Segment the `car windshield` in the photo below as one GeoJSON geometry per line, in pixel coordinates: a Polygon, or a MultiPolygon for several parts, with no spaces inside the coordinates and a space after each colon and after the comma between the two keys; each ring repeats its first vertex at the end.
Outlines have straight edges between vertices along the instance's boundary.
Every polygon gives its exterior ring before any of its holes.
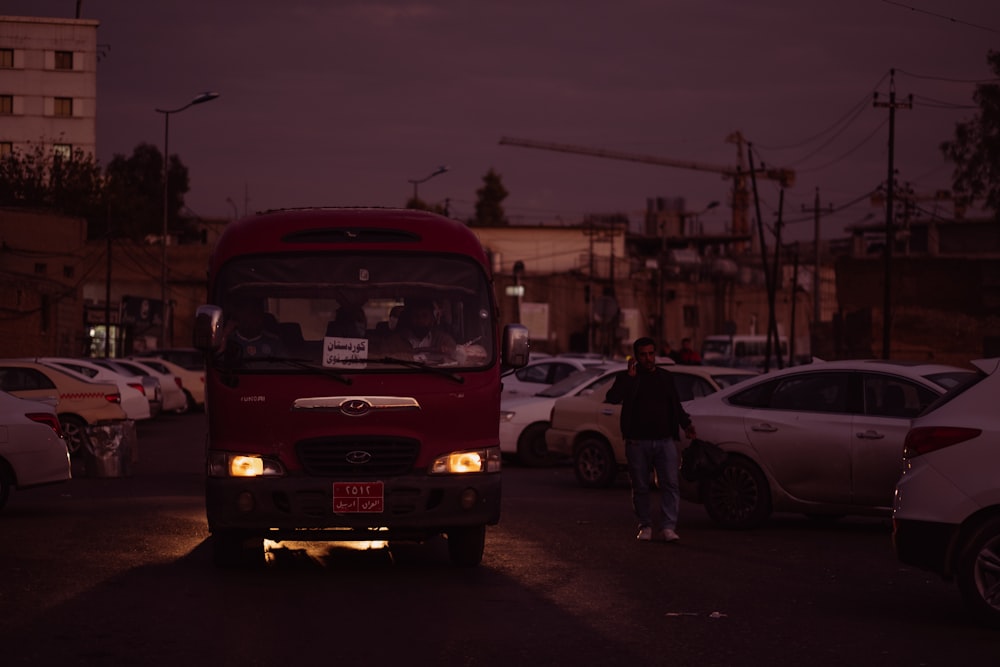
{"type": "Polygon", "coordinates": [[[230,262],[220,269],[213,298],[223,309],[224,349],[213,361],[236,372],[305,373],[327,368],[342,373],[389,372],[426,372],[428,368],[481,369],[495,364],[496,346],[492,324],[492,290],[481,267],[469,258],[446,255],[432,257],[399,253],[310,253],[306,254],[244,257],[230,262]]]}
{"type": "Polygon", "coordinates": [[[607,368],[595,366],[580,370],[575,372],[562,380],[539,392],[535,395],[546,397],[559,397],[564,395],[604,373],[607,368]]]}

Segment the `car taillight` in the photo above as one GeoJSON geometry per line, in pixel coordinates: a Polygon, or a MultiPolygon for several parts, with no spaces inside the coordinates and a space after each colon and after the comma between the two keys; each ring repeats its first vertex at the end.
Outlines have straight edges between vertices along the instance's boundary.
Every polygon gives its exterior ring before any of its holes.
{"type": "Polygon", "coordinates": [[[938,450],[978,437],[982,433],[981,429],[958,427],[936,427],[920,427],[911,429],[908,433],[904,443],[903,458],[907,459],[938,450]]]}
{"type": "Polygon", "coordinates": [[[140,383],[128,383],[128,387],[129,386],[141,392],[143,396],[147,396],[146,395],[145,387],[140,383]]]}
{"type": "Polygon", "coordinates": [[[121,402],[120,393],[115,393],[113,394],[105,394],[105,398],[108,402],[113,403],[120,404],[121,402]]]}
{"type": "Polygon", "coordinates": [[[56,415],[48,413],[28,413],[24,416],[36,422],[50,426],[60,438],[64,437],[61,426],[56,415]]]}

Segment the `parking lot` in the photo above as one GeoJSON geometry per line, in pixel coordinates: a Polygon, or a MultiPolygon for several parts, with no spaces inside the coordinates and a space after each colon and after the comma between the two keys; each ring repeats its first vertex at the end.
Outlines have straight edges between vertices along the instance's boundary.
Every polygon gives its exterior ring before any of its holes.
{"type": "Polygon", "coordinates": [[[526,664],[823,665],[952,665],[960,653],[971,664],[995,661],[997,634],[971,623],[953,587],[928,574],[897,564],[890,547],[888,522],[877,519],[847,519],[830,525],[786,514],[751,532],[719,529],[696,504],[682,504],[680,544],[636,543],[625,478],[602,490],[580,489],[569,466],[535,469],[507,466],[502,523],[488,531],[484,564],[472,570],[451,568],[442,542],[360,551],[335,544],[284,544],[273,553],[268,567],[256,572],[219,571],[212,566],[203,511],[201,460],[204,414],[168,415],[140,428],[140,462],[128,478],[78,478],[66,484],[15,493],[0,519],[3,535],[0,634],[8,664],[275,664],[292,654],[303,660],[448,662],[472,665],[526,664]]]}

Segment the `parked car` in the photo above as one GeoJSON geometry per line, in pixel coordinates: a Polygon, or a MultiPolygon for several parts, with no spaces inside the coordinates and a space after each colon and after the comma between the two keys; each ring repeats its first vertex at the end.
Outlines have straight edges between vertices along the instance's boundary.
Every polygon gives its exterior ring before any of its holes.
{"type": "Polygon", "coordinates": [[[119,358],[111,359],[94,359],[95,363],[131,376],[140,378],[143,383],[157,387],[162,403],[162,412],[174,412],[186,410],[187,402],[177,378],[173,376],[166,376],[137,362],[119,358]]]}
{"type": "MultiPolygon", "coordinates": [[[[626,363],[616,362],[608,367],[601,375],[587,384],[553,402],[549,427],[545,434],[547,448],[555,454],[572,457],[576,477],[582,486],[593,488],[609,486],[626,466],[624,442],[620,430],[620,418],[621,406],[605,402],[606,395],[618,373],[626,372],[626,363]]],[[[669,368],[682,403],[705,396],[757,375],[756,371],[708,366],[676,365],[669,361],[658,364],[669,368]]]]}
{"type": "Polygon", "coordinates": [[[19,398],[0,390],[0,510],[4,507],[12,490],[69,480],[72,476],[70,458],[56,411],[47,403],[19,398]]]}
{"type": "Polygon", "coordinates": [[[534,395],[514,394],[502,394],[501,401],[499,436],[502,455],[516,456],[520,463],[527,466],[543,466],[551,463],[556,459],[546,446],[545,433],[549,426],[550,414],[556,399],[604,374],[607,369],[607,365],[590,365],[543,389],[534,395]]]}
{"type": "Polygon", "coordinates": [[[149,419],[153,414],[150,401],[141,382],[134,378],[128,377],[87,360],[61,357],[40,357],[35,360],[76,375],[82,379],[100,382],[110,382],[117,385],[121,396],[121,404],[128,418],[135,420],[149,419]]]}
{"type": "Polygon", "coordinates": [[[811,516],[828,518],[846,515],[889,515],[894,487],[902,471],[902,447],[911,419],[941,395],[975,375],[973,370],[944,365],[870,360],[819,362],[773,371],[686,405],[701,439],[715,443],[729,454],[720,472],[709,479],[681,483],[682,497],[703,503],[710,517],[724,527],[747,528],[761,524],[774,512],[799,512],[811,516]]]}
{"type": "Polygon", "coordinates": [[[1000,475],[1000,416],[997,411],[997,397],[1000,393],[1000,358],[973,362],[983,372],[974,380],[941,399],[913,421],[906,437],[903,451],[904,471],[895,488],[893,511],[893,543],[896,555],[901,562],[934,572],[948,580],[954,580],[967,607],[977,619],[991,626],[1000,627],[1000,475]]]}
{"type": "Polygon", "coordinates": [[[187,348],[167,348],[150,350],[139,356],[146,357],[155,357],[163,359],[191,371],[203,370],[205,365],[205,356],[203,352],[193,347],[187,348]]]}
{"type": "Polygon", "coordinates": [[[120,394],[116,385],[111,383],[97,383],[83,380],[68,373],[32,360],[14,359],[0,359],[0,389],[18,397],[46,402],[54,406],[65,437],[67,448],[71,455],[79,452],[97,428],[126,431],[126,422],[133,425],[120,405],[120,394]]]}
{"type": "Polygon", "coordinates": [[[178,365],[166,359],[157,357],[130,357],[129,359],[140,363],[164,375],[173,375],[181,380],[181,388],[187,400],[187,408],[191,410],[203,409],[205,401],[205,371],[203,366],[193,370],[178,365]]]}
{"type": "Polygon", "coordinates": [[[604,363],[603,358],[579,358],[546,356],[540,358],[532,357],[528,364],[503,376],[502,396],[531,396],[583,369],[604,363]]]}

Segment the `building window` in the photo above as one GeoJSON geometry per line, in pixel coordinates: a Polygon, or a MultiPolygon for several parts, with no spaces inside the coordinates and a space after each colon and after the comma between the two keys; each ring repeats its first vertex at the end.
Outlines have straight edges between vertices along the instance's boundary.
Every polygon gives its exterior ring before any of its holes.
{"type": "Polygon", "coordinates": [[[47,271],[47,266],[45,263],[37,262],[34,266],[34,273],[40,275],[44,275],[47,271]]]}
{"type": "Polygon", "coordinates": [[[0,51],[0,69],[11,69],[14,65],[14,53],[13,49],[2,48],[0,51]]]}
{"type": "Polygon", "coordinates": [[[54,99],[54,115],[61,117],[73,117],[73,98],[58,97],[54,99]]]}
{"type": "Polygon", "coordinates": [[[72,146],[69,144],[54,144],[52,150],[54,155],[64,159],[69,160],[72,156],[72,146]]]}
{"type": "Polygon", "coordinates": [[[8,141],[0,141],[0,157],[8,155],[13,153],[13,143],[8,141]]]}
{"type": "Polygon", "coordinates": [[[64,278],[73,278],[75,271],[74,266],[70,265],[64,265],[63,270],[63,274],[64,278]]]}
{"type": "Polygon", "coordinates": [[[0,95],[0,115],[11,115],[13,112],[13,95],[0,95]]]}
{"type": "Polygon", "coordinates": [[[56,51],[54,65],[56,70],[73,70],[73,51],[56,51]]]}

